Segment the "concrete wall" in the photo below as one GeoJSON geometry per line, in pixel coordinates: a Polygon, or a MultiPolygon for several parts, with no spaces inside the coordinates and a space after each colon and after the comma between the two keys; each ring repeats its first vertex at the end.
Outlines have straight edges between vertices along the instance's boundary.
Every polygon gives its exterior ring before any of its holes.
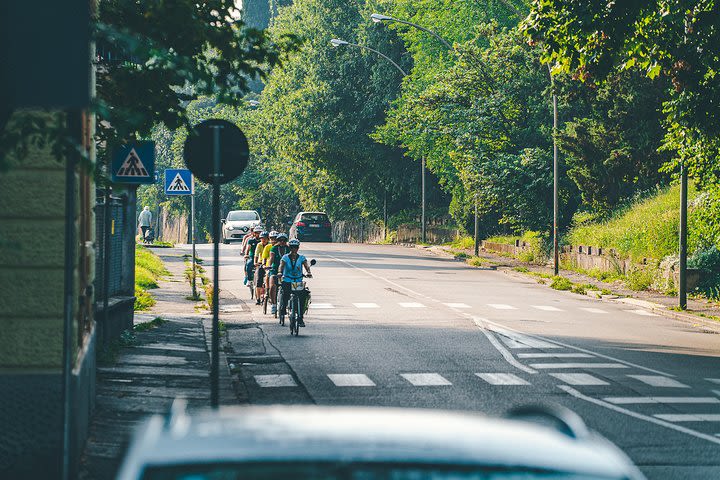
{"type": "MultiPolygon", "coordinates": [[[[59,478],[62,457],[62,357],[63,345],[65,212],[65,163],[56,159],[48,149],[31,148],[23,158],[11,160],[13,167],[0,175],[0,306],[0,426],[0,478],[59,478]]],[[[78,209],[71,213],[78,241],[75,264],[73,307],[75,313],[73,341],[75,362],[71,392],[74,408],[71,451],[76,461],[83,442],[94,400],[94,328],[80,305],[91,302],[92,290],[85,295],[90,271],[79,268],[92,253],[91,241],[81,245],[88,224],[92,225],[92,211],[81,214],[82,200],[87,201],[87,177],[78,174],[75,179],[78,209]]],[[[12,129],[18,114],[14,115],[7,128],[12,129]]]]}

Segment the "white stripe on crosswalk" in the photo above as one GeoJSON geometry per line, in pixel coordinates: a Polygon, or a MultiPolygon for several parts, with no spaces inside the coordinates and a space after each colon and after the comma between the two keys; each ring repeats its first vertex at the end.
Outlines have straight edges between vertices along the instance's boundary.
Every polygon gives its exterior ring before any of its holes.
{"type": "Polygon", "coordinates": [[[655,375],[628,375],[628,377],[633,378],[648,385],[655,387],[668,388],[690,388],[690,387],[675,380],[667,377],[655,375]]]}
{"type": "Polygon", "coordinates": [[[332,304],[326,303],[314,303],[314,302],[310,304],[310,308],[315,309],[331,309],[335,308],[332,304]]]}
{"type": "Polygon", "coordinates": [[[581,386],[604,385],[609,385],[609,383],[595,377],[591,375],[583,373],[551,373],[550,375],[562,381],[571,385],[581,386]]]}
{"type": "Polygon", "coordinates": [[[328,378],[338,387],[360,387],[375,386],[375,383],[368,377],[364,374],[327,374],[328,378]]]}
{"type": "Polygon", "coordinates": [[[524,335],[497,327],[493,327],[493,331],[500,335],[501,340],[510,348],[530,348],[553,349],[563,348],[562,347],[545,341],[524,335]]]}
{"type": "Polygon", "coordinates": [[[713,397],[605,397],[604,400],[614,404],[716,404],[720,403],[720,399],[713,397]]]}
{"type": "Polygon", "coordinates": [[[663,420],[671,422],[720,422],[720,414],[657,414],[653,417],[663,420]]]}
{"type": "Polygon", "coordinates": [[[291,375],[287,374],[281,374],[277,375],[254,375],[255,380],[260,387],[296,387],[297,385],[291,375]]]}
{"type": "Polygon", "coordinates": [[[415,302],[402,302],[404,303],[399,303],[400,306],[404,308],[423,308],[426,306],[422,304],[415,302]]]}
{"type": "Polygon", "coordinates": [[[504,304],[487,304],[488,306],[498,310],[513,310],[518,309],[515,307],[510,305],[504,304]]]}
{"type": "Polygon", "coordinates": [[[531,364],[531,368],[544,369],[616,369],[629,368],[625,365],[616,363],[542,363],[538,364],[531,364]]]}
{"type": "Polygon", "coordinates": [[[593,355],[588,354],[584,353],[521,353],[517,354],[518,358],[593,358],[593,355]]]}
{"type": "Polygon", "coordinates": [[[374,303],[355,303],[353,304],[356,308],[365,309],[373,309],[380,308],[378,304],[374,303]]]}
{"type": "Polygon", "coordinates": [[[530,383],[519,377],[513,374],[507,373],[476,373],[475,375],[481,378],[491,385],[530,385],[530,383]]]}
{"type": "Polygon", "coordinates": [[[609,313],[606,311],[598,308],[588,307],[581,307],[580,309],[587,312],[592,313],[600,314],[604,314],[609,313]]]}
{"type": "Polygon", "coordinates": [[[453,384],[440,375],[436,373],[409,373],[405,374],[399,374],[414,386],[444,386],[451,385],[453,384]]]}
{"type": "Polygon", "coordinates": [[[533,308],[544,311],[553,311],[557,312],[564,311],[561,309],[553,306],[541,305],[531,305],[533,308]]]}
{"type": "Polygon", "coordinates": [[[626,310],[626,312],[636,314],[642,316],[648,316],[655,317],[659,316],[659,315],[640,309],[637,309],[633,310],[626,310]]]}
{"type": "Polygon", "coordinates": [[[464,303],[445,303],[444,305],[451,308],[466,309],[472,308],[470,306],[464,303]]]}
{"type": "Polygon", "coordinates": [[[710,382],[712,383],[719,384],[720,386],[720,379],[714,378],[705,378],[705,380],[710,382]]]}

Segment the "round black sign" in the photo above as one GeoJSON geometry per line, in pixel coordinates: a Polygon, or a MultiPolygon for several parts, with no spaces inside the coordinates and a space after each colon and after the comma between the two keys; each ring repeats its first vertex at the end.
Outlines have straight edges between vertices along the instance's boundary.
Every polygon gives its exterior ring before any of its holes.
{"type": "Polygon", "coordinates": [[[217,119],[212,119],[201,122],[193,128],[184,144],[184,159],[187,167],[199,180],[208,183],[213,183],[214,157],[214,129],[219,128],[220,157],[219,182],[223,184],[230,182],[242,174],[248,164],[249,154],[249,148],[247,140],[242,131],[235,125],[225,120],[217,119]]]}

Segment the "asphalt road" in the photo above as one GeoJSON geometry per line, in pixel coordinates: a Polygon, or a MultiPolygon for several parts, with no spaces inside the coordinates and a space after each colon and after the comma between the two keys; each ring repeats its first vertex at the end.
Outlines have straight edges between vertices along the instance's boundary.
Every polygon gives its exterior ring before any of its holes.
{"type": "MultiPolygon", "coordinates": [[[[245,368],[245,381],[251,403],[314,403],[324,405],[389,406],[470,410],[498,416],[514,405],[533,403],[565,405],[581,415],[590,426],[614,442],[634,460],[650,479],[720,479],[720,336],[628,305],[551,290],[524,276],[479,269],[422,251],[405,247],[337,244],[304,244],[300,252],[319,261],[313,269],[315,278],[309,280],[313,301],[300,337],[291,337],[287,327],[280,327],[272,317],[255,312],[267,347],[278,360],[245,368]]],[[[221,246],[221,288],[247,300],[238,245],[221,246]]],[[[211,251],[201,251],[207,259],[211,251]]]]}

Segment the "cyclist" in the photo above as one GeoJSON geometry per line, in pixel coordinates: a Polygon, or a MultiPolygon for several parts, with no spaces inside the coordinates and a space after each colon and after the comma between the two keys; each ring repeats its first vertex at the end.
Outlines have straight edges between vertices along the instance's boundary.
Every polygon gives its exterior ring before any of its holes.
{"type": "MultiPolygon", "coordinates": [[[[307,277],[312,279],[312,274],[306,257],[298,253],[300,245],[299,240],[295,239],[288,241],[289,252],[281,258],[279,270],[279,274],[282,278],[280,310],[280,314],[284,316],[286,307],[291,293],[291,286],[293,282],[300,282],[303,278],[303,266],[307,272],[307,277]]],[[[298,313],[298,325],[304,328],[303,313],[302,307],[298,313]]],[[[301,292],[300,304],[305,306],[305,300],[306,292],[301,292]]]]}
{"type": "Polygon", "coordinates": [[[256,245],[254,258],[255,274],[254,285],[256,289],[256,304],[258,305],[262,304],[262,296],[264,295],[265,273],[264,265],[262,259],[263,250],[269,245],[269,233],[263,230],[260,234],[260,242],[256,245]]]}
{"type": "Polygon", "coordinates": [[[284,233],[277,233],[277,244],[270,249],[270,255],[268,260],[269,270],[269,290],[272,314],[277,313],[277,303],[276,305],[278,282],[278,274],[281,260],[283,256],[289,252],[289,249],[287,245],[288,236],[284,233]]]}
{"type": "Polygon", "coordinates": [[[269,232],[269,242],[264,248],[261,255],[261,261],[263,265],[265,271],[264,280],[265,280],[264,289],[265,295],[268,295],[270,291],[270,276],[269,274],[270,264],[269,260],[271,252],[272,247],[277,244],[277,240],[278,232],[274,230],[269,232]]]}
{"type": "Polygon", "coordinates": [[[245,272],[246,276],[244,282],[247,286],[248,281],[252,280],[254,268],[254,258],[256,247],[260,243],[259,236],[263,229],[260,227],[256,227],[251,234],[246,235],[247,242],[243,242],[243,246],[241,251],[244,256],[245,262],[245,272]]]}

